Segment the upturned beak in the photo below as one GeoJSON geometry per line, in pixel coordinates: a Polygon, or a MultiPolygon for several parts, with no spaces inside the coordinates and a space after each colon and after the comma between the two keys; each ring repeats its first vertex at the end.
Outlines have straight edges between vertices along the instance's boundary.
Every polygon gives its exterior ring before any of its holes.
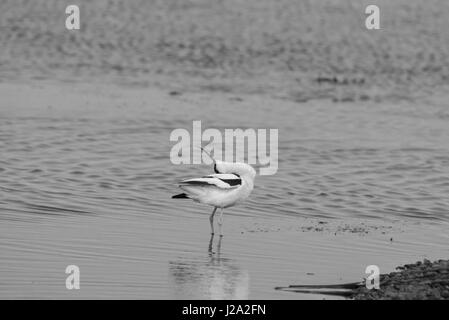
{"type": "Polygon", "coordinates": [[[214,165],[216,164],[216,163],[215,159],[211,156],[209,152],[207,151],[202,147],[200,147],[201,150],[208,155],[211,160],[212,160],[214,165]]]}

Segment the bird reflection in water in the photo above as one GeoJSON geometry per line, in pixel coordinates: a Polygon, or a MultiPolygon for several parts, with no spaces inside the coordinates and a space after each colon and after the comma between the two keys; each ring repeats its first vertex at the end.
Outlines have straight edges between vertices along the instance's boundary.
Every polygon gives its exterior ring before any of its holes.
{"type": "Polygon", "coordinates": [[[213,249],[214,236],[212,235],[209,241],[208,250],[208,255],[196,257],[185,257],[169,263],[170,278],[173,283],[173,290],[174,298],[179,299],[248,299],[249,287],[249,276],[247,271],[242,269],[236,264],[235,260],[222,256],[221,251],[222,237],[219,237],[216,247],[215,253],[213,249]]]}

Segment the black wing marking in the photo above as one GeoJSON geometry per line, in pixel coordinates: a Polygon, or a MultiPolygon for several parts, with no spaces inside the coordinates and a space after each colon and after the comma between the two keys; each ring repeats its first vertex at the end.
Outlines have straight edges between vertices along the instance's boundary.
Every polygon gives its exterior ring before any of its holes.
{"type": "MultiPolygon", "coordinates": [[[[182,184],[195,185],[213,185],[215,184],[211,181],[197,181],[194,180],[190,181],[183,181],[182,184]]],[[[209,178],[208,176],[207,178],[209,178]]]]}
{"type": "Polygon", "coordinates": [[[212,185],[224,189],[231,188],[235,188],[241,185],[242,181],[240,177],[234,174],[216,174],[212,175],[204,176],[202,178],[190,179],[181,181],[179,185],[192,185],[201,186],[212,185]]]}
{"type": "Polygon", "coordinates": [[[235,179],[219,179],[222,181],[229,184],[231,186],[241,185],[241,179],[239,178],[235,179]]]}
{"type": "Polygon", "coordinates": [[[179,194],[172,196],[172,198],[177,199],[189,199],[188,195],[186,193],[183,193],[179,194]]]}
{"type": "Polygon", "coordinates": [[[230,185],[231,186],[241,185],[242,183],[240,176],[237,174],[215,174],[217,175],[213,175],[203,176],[203,178],[217,178],[222,181],[230,185]]]}

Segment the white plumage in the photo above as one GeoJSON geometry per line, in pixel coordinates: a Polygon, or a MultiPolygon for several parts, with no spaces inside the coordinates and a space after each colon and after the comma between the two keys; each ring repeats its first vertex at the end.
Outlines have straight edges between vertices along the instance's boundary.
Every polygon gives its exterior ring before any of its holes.
{"type": "Polygon", "coordinates": [[[217,174],[214,174],[198,178],[184,180],[179,182],[179,186],[185,193],[179,194],[172,197],[177,198],[191,199],[198,202],[210,205],[214,207],[213,211],[210,217],[211,232],[214,234],[214,227],[213,222],[216,209],[220,208],[221,210],[218,222],[220,234],[222,237],[223,209],[233,206],[245,200],[251,193],[254,187],[254,180],[257,172],[249,165],[244,163],[237,163],[225,162],[213,159],[208,152],[202,149],[214,162],[214,170],[217,174]]]}

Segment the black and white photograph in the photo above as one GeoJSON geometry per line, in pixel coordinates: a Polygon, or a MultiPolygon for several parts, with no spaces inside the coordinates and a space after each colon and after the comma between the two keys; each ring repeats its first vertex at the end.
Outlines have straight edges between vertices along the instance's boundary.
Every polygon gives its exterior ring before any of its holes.
{"type": "Polygon", "coordinates": [[[179,318],[257,318],[276,315],[269,301],[311,300],[449,300],[449,2],[445,0],[11,0],[0,0],[0,300],[166,300],[178,303],[172,310],[179,318]],[[213,301],[229,301],[217,307],[213,301]]]}

